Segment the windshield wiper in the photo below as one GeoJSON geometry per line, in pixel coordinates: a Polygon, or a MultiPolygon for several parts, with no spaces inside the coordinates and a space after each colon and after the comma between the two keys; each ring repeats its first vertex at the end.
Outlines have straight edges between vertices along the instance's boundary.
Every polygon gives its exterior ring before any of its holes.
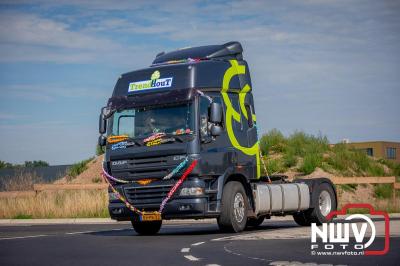
{"type": "Polygon", "coordinates": [[[175,141],[180,141],[178,142],[183,143],[183,140],[180,136],[172,134],[173,133],[165,133],[165,137],[166,135],[167,137],[175,139],[175,141]]]}
{"type": "Polygon", "coordinates": [[[142,145],[137,139],[133,138],[128,138],[127,140],[133,143],[133,145],[128,143],[127,147],[136,146],[134,145],[138,146],[142,146],[142,145]]]}

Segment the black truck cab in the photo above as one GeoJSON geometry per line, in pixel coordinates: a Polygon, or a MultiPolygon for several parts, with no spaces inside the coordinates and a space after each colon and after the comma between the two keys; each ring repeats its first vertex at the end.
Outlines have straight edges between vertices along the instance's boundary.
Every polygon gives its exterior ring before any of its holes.
{"type": "MultiPolygon", "coordinates": [[[[239,214],[246,220],[264,218],[266,213],[257,213],[253,183],[261,181],[260,156],[256,119],[249,68],[242,55],[243,49],[239,42],[232,42],[221,45],[214,45],[183,49],[167,53],[158,54],[150,67],[123,74],[117,81],[112,95],[100,116],[100,134],[99,143],[106,148],[103,168],[111,175],[127,182],[114,184],[115,189],[131,204],[140,210],[148,212],[157,211],[161,203],[178,179],[183,170],[170,178],[165,177],[175,168],[184,161],[197,160],[197,165],[165,206],[161,214],[162,219],[207,218],[211,217],[218,218],[221,229],[229,226],[228,218],[220,218],[227,208],[223,194],[228,182],[231,190],[241,190],[244,196],[238,200],[242,208],[239,214]]],[[[110,190],[109,211],[112,218],[118,220],[131,220],[134,226],[140,224],[140,217],[132,211],[110,190]]],[[[233,228],[235,232],[242,229],[233,228]]]]}

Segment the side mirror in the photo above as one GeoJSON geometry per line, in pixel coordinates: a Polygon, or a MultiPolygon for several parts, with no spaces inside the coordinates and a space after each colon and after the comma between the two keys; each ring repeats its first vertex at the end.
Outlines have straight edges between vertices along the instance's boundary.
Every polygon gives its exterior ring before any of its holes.
{"type": "Polygon", "coordinates": [[[222,134],[222,127],[217,125],[212,125],[211,130],[211,135],[214,136],[218,136],[222,134]]]}
{"type": "Polygon", "coordinates": [[[103,115],[104,119],[107,119],[113,115],[116,110],[114,109],[112,109],[108,107],[103,107],[101,110],[101,114],[103,115]]]}
{"type": "Polygon", "coordinates": [[[100,135],[98,139],[98,144],[101,148],[102,147],[106,145],[106,137],[104,135],[100,135]]]}
{"type": "Polygon", "coordinates": [[[100,134],[104,134],[106,131],[106,120],[103,115],[102,112],[99,117],[99,132],[100,134]]]}
{"type": "Polygon", "coordinates": [[[212,102],[210,108],[210,122],[219,124],[220,123],[222,122],[222,107],[220,103],[212,102]]]}

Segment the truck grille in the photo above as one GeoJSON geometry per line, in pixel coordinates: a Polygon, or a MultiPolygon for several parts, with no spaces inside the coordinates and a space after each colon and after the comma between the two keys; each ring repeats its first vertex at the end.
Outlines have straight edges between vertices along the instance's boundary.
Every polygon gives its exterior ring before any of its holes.
{"type": "Polygon", "coordinates": [[[140,209],[144,208],[148,210],[149,209],[158,209],[163,199],[165,198],[172,187],[172,183],[171,185],[158,185],[154,186],[132,187],[125,187],[124,189],[127,200],[134,206],[140,209]]]}
{"type": "Polygon", "coordinates": [[[174,156],[151,157],[149,158],[139,158],[123,160],[111,162],[111,171],[114,176],[126,180],[132,181],[145,178],[157,178],[161,179],[166,175],[182,161],[186,157],[183,155],[176,155],[174,156]],[[180,160],[174,160],[175,156],[179,156],[180,160]],[[122,162],[124,164],[116,164],[122,162]]]}

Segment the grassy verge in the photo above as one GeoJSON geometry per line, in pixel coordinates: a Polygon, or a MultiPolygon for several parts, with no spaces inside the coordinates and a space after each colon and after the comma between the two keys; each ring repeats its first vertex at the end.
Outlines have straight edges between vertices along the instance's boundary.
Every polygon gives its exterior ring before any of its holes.
{"type": "Polygon", "coordinates": [[[67,180],[70,181],[75,178],[83,172],[88,168],[88,163],[94,159],[93,157],[85,160],[83,160],[72,165],[69,169],[67,173],[67,180]]]}
{"type": "Polygon", "coordinates": [[[370,157],[364,152],[357,150],[346,144],[338,144],[330,146],[327,137],[320,134],[316,136],[299,131],[292,134],[286,137],[277,129],[273,129],[262,136],[260,140],[260,148],[264,156],[266,156],[267,169],[271,172],[277,172],[282,173],[288,170],[288,169],[306,174],[310,174],[318,167],[329,173],[339,176],[387,176],[389,175],[400,176],[400,164],[382,159],[378,159],[370,157]],[[272,166],[267,166],[269,162],[272,166]]]}
{"type": "Polygon", "coordinates": [[[47,218],[94,218],[109,217],[107,208],[108,200],[106,191],[85,191],[67,191],[43,192],[34,197],[14,198],[4,198],[0,199],[0,219],[47,218]]]}

